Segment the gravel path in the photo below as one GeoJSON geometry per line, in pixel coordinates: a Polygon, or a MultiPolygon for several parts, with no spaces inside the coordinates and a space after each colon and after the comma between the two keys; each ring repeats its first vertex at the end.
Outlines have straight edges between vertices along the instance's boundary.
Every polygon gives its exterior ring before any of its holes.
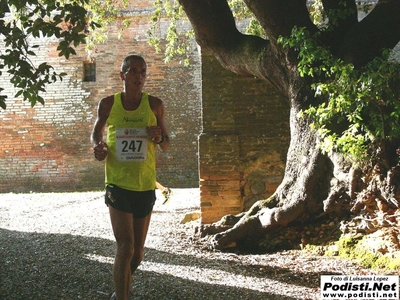
{"type": "MultiPolygon", "coordinates": [[[[112,267],[114,251],[114,242],[109,221],[108,212],[103,202],[103,192],[87,192],[89,193],[0,194],[0,250],[0,299],[34,300],[45,299],[53,300],[64,299],[107,300],[113,290],[112,279],[112,267]]],[[[174,189],[170,203],[163,205],[163,196],[159,192],[153,215],[145,250],[145,260],[134,275],[134,282],[131,299],[162,300],[207,299],[211,300],[244,299],[248,300],[267,299],[319,299],[319,279],[321,274],[364,275],[373,273],[362,269],[354,263],[344,260],[322,257],[308,256],[300,251],[288,251],[265,255],[239,255],[232,253],[211,252],[204,250],[193,238],[195,227],[199,225],[199,219],[181,225],[181,221],[187,213],[199,210],[199,189],[174,189]]]]}

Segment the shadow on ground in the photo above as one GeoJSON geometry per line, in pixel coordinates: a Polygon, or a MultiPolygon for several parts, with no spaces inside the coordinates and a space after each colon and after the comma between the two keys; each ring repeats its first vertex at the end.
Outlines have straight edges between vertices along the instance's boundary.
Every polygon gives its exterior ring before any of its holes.
{"type": "MultiPolygon", "coordinates": [[[[0,229],[1,268],[0,273],[0,299],[31,300],[50,300],[67,299],[101,300],[109,299],[109,294],[113,291],[112,278],[112,263],[114,252],[114,241],[95,237],[86,237],[63,234],[30,233],[0,229]]],[[[279,295],[279,291],[269,291],[261,292],[249,289],[232,287],[224,285],[204,283],[169,275],[139,269],[135,275],[135,280],[140,280],[140,284],[133,290],[132,299],[160,300],[169,299],[179,300],[204,299],[216,300],[235,299],[298,299],[290,297],[279,295]],[[217,299],[207,294],[211,290],[221,296],[217,299]]],[[[146,261],[162,263],[166,261],[178,265],[205,265],[204,261],[200,263],[198,258],[164,252],[153,249],[146,249],[146,261]]],[[[245,265],[239,262],[235,263],[229,270],[237,274],[242,273],[243,268],[258,268],[258,265],[245,265]]],[[[260,273],[260,277],[267,275],[266,280],[273,279],[273,274],[283,272],[293,276],[290,270],[277,268],[273,268],[267,273],[260,273]]],[[[208,260],[207,268],[217,269],[226,267],[227,262],[223,260],[208,260]]],[[[306,286],[311,285],[299,280],[296,284],[306,286]]]]}

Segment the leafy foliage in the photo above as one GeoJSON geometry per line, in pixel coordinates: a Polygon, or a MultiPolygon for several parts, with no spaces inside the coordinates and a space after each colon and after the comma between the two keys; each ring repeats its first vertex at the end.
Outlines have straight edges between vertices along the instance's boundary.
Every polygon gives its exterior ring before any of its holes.
{"type": "MultiPolygon", "coordinates": [[[[24,101],[29,101],[32,107],[38,102],[44,104],[44,99],[41,94],[45,92],[46,85],[62,79],[67,73],[57,73],[49,63],[45,62],[35,64],[33,59],[36,55],[35,51],[39,48],[38,39],[54,37],[59,41],[57,49],[59,56],[67,59],[72,55],[76,54],[75,47],[86,43],[89,54],[95,48],[95,44],[104,41],[106,36],[104,26],[116,19],[117,14],[122,7],[127,4],[128,0],[95,0],[91,1],[87,0],[0,0],[0,36],[4,44],[4,49],[0,54],[0,75],[6,71],[10,76],[10,81],[16,89],[15,97],[22,97],[24,101]]],[[[6,95],[0,94],[0,107],[6,110],[6,95]]],[[[0,93],[5,90],[0,87],[0,93]]]]}
{"type": "Polygon", "coordinates": [[[317,37],[312,37],[306,30],[294,28],[290,39],[279,39],[283,46],[293,48],[299,52],[299,62],[298,69],[301,76],[309,76],[313,82],[312,87],[315,92],[315,96],[320,100],[318,105],[312,105],[303,112],[313,120],[312,127],[318,131],[322,141],[322,147],[326,152],[334,148],[356,160],[360,160],[366,155],[369,145],[378,143],[383,140],[400,137],[400,65],[392,60],[388,49],[382,52],[382,56],[376,58],[360,70],[355,69],[353,65],[333,56],[327,49],[317,43],[317,37]]]}
{"type": "MultiPolygon", "coordinates": [[[[156,8],[151,19],[152,25],[147,32],[149,39],[149,44],[155,48],[158,53],[163,52],[165,60],[167,63],[173,60],[181,60],[186,67],[190,64],[190,48],[191,42],[194,38],[194,31],[184,25],[187,20],[187,18],[182,7],[177,0],[155,0],[153,4],[156,8]],[[160,26],[163,20],[169,22],[166,37],[165,36],[166,45],[161,48],[161,38],[159,32],[162,30],[160,26]]],[[[250,20],[245,32],[245,33],[266,38],[265,33],[259,22],[241,0],[229,0],[228,3],[236,20],[250,20]]]]}
{"type": "Polygon", "coordinates": [[[247,27],[245,31],[246,34],[258,36],[264,38],[266,38],[265,32],[260,23],[254,16],[253,14],[244,3],[243,1],[239,0],[229,0],[228,3],[236,20],[248,20],[249,22],[247,27]]]}
{"type": "Polygon", "coordinates": [[[175,0],[169,0],[165,1],[161,0],[155,0],[154,3],[155,8],[151,21],[152,25],[147,32],[149,39],[149,44],[155,48],[157,52],[161,52],[160,35],[155,33],[160,31],[160,26],[163,18],[167,18],[169,21],[169,25],[167,30],[165,50],[164,51],[165,62],[169,62],[177,58],[181,59],[184,65],[188,66],[190,61],[189,57],[190,49],[190,41],[194,38],[194,34],[193,30],[184,29],[183,23],[187,21],[182,6],[175,0]]]}
{"type": "MultiPolygon", "coordinates": [[[[88,12],[87,17],[90,21],[98,25],[97,27],[86,31],[86,49],[88,53],[88,59],[90,60],[93,51],[96,51],[96,45],[103,43],[107,40],[108,33],[107,30],[107,25],[113,22],[117,21],[118,16],[120,15],[120,11],[128,5],[129,0],[92,0],[85,4],[84,6],[88,12]]],[[[124,19],[119,26],[119,38],[122,38],[123,29],[124,30],[130,26],[130,23],[128,19],[124,19]]]]}
{"type": "MultiPolygon", "coordinates": [[[[23,100],[29,100],[33,107],[37,102],[44,103],[44,99],[39,92],[45,92],[45,85],[61,79],[66,74],[62,73],[58,74],[53,70],[52,66],[45,62],[42,63],[37,66],[32,62],[31,58],[37,54],[33,51],[40,46],[34,43],[35,39],[54,36],[60,40],[58,48],[59,55],[68,58],[71,54],[75,54],[74,47],[85,42],[85,36],[82,32],[87,25],[85,17],[87,11],[83,8],[84,0],[64,3],[47,0],[29,0],[25,1],[15,0],[1,0],[0,25],[0,33],[4,42],[5,50],[0,53],[0,66],[2,70],[6,69],[11,76],[10,81],[17,89],[16,97],[23,96],[23,100]]],[[[0,94],[0,107],[6,108],[5,100],[7,96],[0,94]]],[[[89,26],[95,26],[94,23],[89,26]]]]}

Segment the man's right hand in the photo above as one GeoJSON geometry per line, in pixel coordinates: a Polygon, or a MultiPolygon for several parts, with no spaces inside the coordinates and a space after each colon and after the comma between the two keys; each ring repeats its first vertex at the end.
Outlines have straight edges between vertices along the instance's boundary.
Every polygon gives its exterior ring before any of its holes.
{"type": "Polygon", "coordinates": [[[108,148],[107,144],[103,141],[101,141],[93,147],[94,157],[95,155],[96,160],[101,161],[105,159],[108,153],[108,148]]]}

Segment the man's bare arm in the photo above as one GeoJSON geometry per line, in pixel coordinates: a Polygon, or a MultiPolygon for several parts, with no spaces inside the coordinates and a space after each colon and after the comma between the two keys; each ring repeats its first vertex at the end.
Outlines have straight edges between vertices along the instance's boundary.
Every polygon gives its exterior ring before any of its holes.
{"type": "Polygon", "coordinates": [[[108,97],[99,101],[97,113],[97,117],[92,131],[91,137],[91,141],[93,145],[93,151],[96,159],[100,161],[104,160],[108,153],[107,145],[103,140],[103,136],[106,125],[107,120],[113,103],[113,97],[108,97]]]}
{"type": "Polygon", "coordinates": [[[160,131],[160,140],[156,140],[159,146],[162,151],[167,151],[170,145],[170,141],[168,132],[167,127],[165,121],[165,109],[163,101],[158,98],[151,96],[149,98],[151,107],[157,119],[157,127],[159,127],[160,131]],[[160,143],[158,142],[163,141],[160,143]]]}

